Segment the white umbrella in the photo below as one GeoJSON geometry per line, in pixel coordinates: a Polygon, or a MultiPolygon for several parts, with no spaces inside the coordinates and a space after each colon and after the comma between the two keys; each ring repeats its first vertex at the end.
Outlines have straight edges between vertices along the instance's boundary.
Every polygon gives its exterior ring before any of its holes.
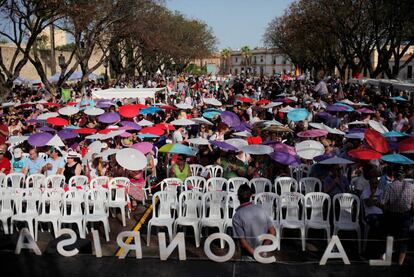
{"type": "Polygon", "coordinates": [[[321,164],[327,164],[334,165],[334,164],[338,165],[351,164],[355,162],[336,156],[329,158],[322,161],[318,163],[321,164]]]}
{"type": "Polygon", "coordinates": [[[192,118],[192,122],[193,121],[197,123],[201,124],[212,125],[210,126],[214,125],[213,123],[206,119],[202,117],[197,117],[199,118],[192,118]]]}
{"type": "Polygon", "coordinates": [[[58,113],[54,112],[49,112],[41,114],[36,118],[39,120],[46,120],[51,117],[58,117],[59,115],[58,113]]]}
{"type": "Polygon", "coordinates": [[[97,139],[102,139],[103,134],[99,134],[99,133],[97,134],[89,135],[84,138],[94,140],[97,139]]]}
{"type": "Polygon", "coordinates": [[[348,125],[366,125],[369,123],[364,121],[357,121],[359,120],[348,123],[348,125]]]}
{"type": "Polygon", "coordinates": [[[188,141],[189,143],[195,145],[208,145],[210,144],[207,139],[202,138],[200,137],[196,137],[198,138],[194,138],[188,139],[188,141]]]}
{"type": "Polygon", "coordinates": [[[373,120],[369,120],[369,122],[368,123],[371,128],[378,132],[382,134],[390,131],[382,124],[378,122],[373,120]]]}
{"type": "Polygon", "coordinates": [[[119,149],[114,149],[110,148],[110,149],[105,150],[98,154],[97,157],[101,157],[105,160],[107,160],[108,156],[118,153],[121,150],[119,149]]]}
{"type": "Polygon", "coordinates": [[[264,106],[262,107],[266,109],[267,109],[282,105],[284,103],[280,102],[272,102],[264,106]]]}
{"type": "Polygon", "coordinates": [[[322,130],[326,130],[326,125],[325,125],[322,123],[318,123],[310,122],[309,125],[314,128],[322,130]]]}
{"type": "Polygon", "coordinates": [[[116,131],[112,131],[107,134],[102,135],[102,138],[101,136],[100,140],[104,140],[108,139],[113,138],[120,135],[126,131],[124,130],[114,130],[116,131]]]}
{"type": "Polygon", "coordinates": [[[297,100],[299,99],[295,96],[289,96],[291,97],[286,97],[289,99],[295,102],[299,101],[297,100]]]}
{"type": "Polygon", "coordinates": [[[233,133],[233,135],[241,137],[250,137],[251,135],[251,133],[247,131],[240,131],[242,132],[237,132],[233,133]]]}
{"type": "Polygon", "coordinates": [[[296,144],[295,147],[296,153],[302,158],[310,160],[317,156],[324,154],[325,150],[324,146],[319,142],[317,141],[311,140],[307,140],[296,144]]]}
{"type": "Polygon", "coordinates": [[[263,155],[272,153],[274,150],[273,148],[267,145],[254,144],[252,145],[248,145],[241,148],[239,149],[242,151],[248,154],[255,155],[263,155]]]}
{"type": "Polygon", "coordinates": [[[283,124],[278,121],[274,120],[269,120],[262,123],[267,127],[268,126],[274,125],[279,126],[283,126],[283,124]]]}
{"type": "Polygon", "coordinates": [[[182,119],[173,120],[175,121],[170,122],[170,124],[178,126],[184,126],[193,125],[197,124],[193,121],[185,118],[180,118],[182,119]]]}
{"type": "Polygon", "coordinates": [[[280,112],[285,113],[287,113],[293,110],[294,110],[294,108],[289,106],[287,106],[285,107],[281,109],[280,108],[280,112]]]}
{"type": "Polygon", "coordinates": [[[147,159],[144,154],[137,150],[132,148],[126,148],[119,150],[116,154],[115,158],[119,165],[128,170],[133,170],[135,171],[144,169],[147,165],[147,159]]]}
{"type": "Polygon", "coordinates": [[[345,132],[342,131],[336,128],[332,128],[328,126],[325,125],[325,130],[329,132],[327,133],[341,135],[345,135],[345,132]]]}
{"type": "Polygon", "coordinates": [[[140,120],[142,121],[136,122],[136,123],[142,127],[150,126],[154,125],[154,123],[149,121],[145,119],[140,120]]]}
{"type": "Polygon", "coordinates": [[[203,102],[206,104],[216,106],[222,106],[222,103],[218,100],[214,98],[203,98],[203,102]]]}
{"type": "Polygon", "coordinates": [[[66,106],[68,107],[64,107],[58,110],[59,114],[69,116],[73,115],[79,112],[79,108],[70,106],[66,106]]]}
{"type": "Polygon", "coordinates": [[[225,142],[239,149],[248,145],[248,142],[245,140],[238,138],[232,138],[234,139],[229,139],[225,140],[225,142]]]}
{"type": "Polygon", "coordinates": [[[51,146],[60,147],[64,147],[65,145],[64,143],[58,135],[54,135],[47,143],[46,145],[51,146]]]}
{"type": "Polygon", "coordinates": [[[5,143],[13,145],[16,145],[21,143],[27,140],[28,138],[28,136],[10,136],[8,140],[5,143]]]}
{"type": "Polygon", "coordinates": [[[103,109],[94,107],[90,107],[92,108],[88,108],[83,111],[86,114],[92,116],[96,116],[104,114],[106,112],[103,109]]]}
{"type": "Polygon", "coordinates": [[[194,107],[189,104],[185,103],[179,103],[175,105],[177,108],[182,109],[191,109],[194,107]]]}
{"type": "Polygon", "coordinates": [[[93,154],[98,153],[100,153],[102,148],[102,143],[100,141],[96,141],[92,143],[88,146],[88,151],[86,155],[84,156],[83,160],[89,160],[91,159],[93,154]]]}

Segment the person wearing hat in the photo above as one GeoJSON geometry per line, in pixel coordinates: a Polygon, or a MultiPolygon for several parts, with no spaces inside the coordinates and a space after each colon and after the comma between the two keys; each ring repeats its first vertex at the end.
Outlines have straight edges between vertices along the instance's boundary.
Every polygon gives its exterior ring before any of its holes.
{"type": "Polygon", "coordinates": [[[13,157],[11,161],[11,172],[16,173],[21,173],[24,167],[25,167],[26,161],[27,159],[22,157],[23,152],[21,148],[15,148],[13,152],[13,157]]]}
{"type": "Polygon", "coordinates": [[[66,157],[67,162],[64,168],[63,175],[64,175],[67,182],[69,181],[71,177],[76,176],[82,175],[82,166],[79,160],[79,154],[74,151],[69,151],[66,157]]]}
{"type": "Polygon", "coordinates": [[[10,160],[5,157],[5,153],[4,150],[0,149],[0,172],[5,174],[9,174],[11,170],[11,167],[10,160]]]}
{"type": "Polygon", "coordinates": [[[46,163],[42,168],[41,172],[45,174],[48,176],[56,174],[63,174],[65,166],[65,162],[63,158],[63,157],[60,156],[60,153],[56,148],[52,147],[49,151],[49,157],[46,161],[46,163]]]}

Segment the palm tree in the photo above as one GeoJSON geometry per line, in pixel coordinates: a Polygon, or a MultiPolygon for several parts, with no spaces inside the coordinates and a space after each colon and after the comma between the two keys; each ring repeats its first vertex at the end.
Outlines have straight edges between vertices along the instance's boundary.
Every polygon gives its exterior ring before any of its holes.
{"type": "Polygon", "coordinates": [[[248,46],[244,46],[240,48],[241,55],[244,61],[244,65],[246,66],[246,73],[247,71],[247,67],[250,66],[250,58],[252,53],[251,52],[251,48],[248,46]]]}
{"type": "Polygon", "coordinates": [[[224,68],[223,72],[227,75],[230,67],[230,61],[231,53],[230,49],[226,48],[225,48],[221,50],[220,55],[221,57],[224,61],[224,68]]]}

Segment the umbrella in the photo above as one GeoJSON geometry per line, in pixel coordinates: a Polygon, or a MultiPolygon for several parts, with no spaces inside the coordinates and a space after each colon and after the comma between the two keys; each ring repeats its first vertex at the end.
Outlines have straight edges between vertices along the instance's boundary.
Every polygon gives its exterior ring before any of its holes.
{"type": "Polygon", "coordinates": [[[119,136],[125,138],[130,137],[133,135],[131,133],[124,131],[124,132],[119,135],[119,136]]]}
{"type": "Polygon", "coordinates": [[[51,117],[46,120],[47,123],[55,126],[65,126],[69,125],[69,121],[63,118],[57,117],[51,117]]]}
{"type": "Polygon", "coordinates": [[[30,137],[28,136],[10,136],[6,142],[5,143],[13,145],[16,145],[21,143],[25,141],[30,137]]]}
{"type": "Polygon", "coordinates": [[[143,119],[140,121],[136,123],[142,127],[150,126],[154,125],[154,123],[145,119],[143,119]]]}
{"type": "Polygon", "coordinates": [[[167,105],[160,105],[159,108],[166,110],[177,110],[177,108],[173,106],[167,105]]]}
{"type": "Polygon", "coordinates": [[[138,134],[138,136],[140,139],[144,139],[148,138],[152,139],[155,138],[159,138],[159,136],[157,135],[155,135],[147,133],[145,134],[138,134]]]}
{"type": "Polygon", "coordinates": [[[316,112],[316,117],[319,118],[326,120],[330,119],[331,117],[332,119],[332,115],[327,112],[318,112],[317,114],[316,112]]]}
{"type": "Polygon", "coordinates": [[[59,147],[64,147],[65,145],[61,138],[57,135],[54,135],[47,143],[46,145],[50,146],[59,147]]]}
{"type": "Polygon", "coordinates": [[[47,145],[47,144],[53,137],[53,135],[49,133],[45,132],[41,132],[43,133],[37,133],[33,134],[28,137],[28,143],[32,146],[40,147],[43,146],[47,145]]]}
{"type": "Polygon", "coordinates": [[[373,120],[369,120],[369,122],[368,123],[371,128],[378,132],[382,134],[386,132],[389,132],[389,130],[382,124],[378,122],[373,120]]]}
{"type": "Polygon", "coordinates": [[[103,140],[104,140],[116,137],[117,136],[119,136],[125,132],[124,130],[113,130],[106,134],[103,134],[100,139],[103,140]]]}
{"type": "Polygon", "coordinates": [[[64,140],[69,139],[75,138],[79,135],[76,132],[70,129],[64,129],[60,131],[59,130],[58,135],[59,137],[64,140]]]}
{"type": "Polygon", "coordinates": [[[76,104],[76,107],[80,109],[80,110],[84,110],[88,108],[96,106],[95,105],[95,101],[93,100],[84,100],[80,101],[80,102],[76,104]]]}
{"type": "Polygon", "coordinates": [[[46,112],[48,113],[39,114],[41,115],[37,116],[37,120],[47,120],[48,118],[55,117],[59,116],[59,114],[55,112],[46,112]]]}
{"type": "Polygon", "coordinates": [[[92,143],[88,146],[88,152],[95,153],[99,153],[101,151],[102,147],[102,143],[100,141],[96,141],[92,143]]]}
{"type": "Polygon", "coordinates": [[[232,127],[233,130],[237,132],[245,131],[249,131],[250,133],[251,125],[248,123],[244,122],[243,121],[240,125],[232,127]]]}
{"type": "Polygon", "coordinates": [[[239,149],[228,143],[223,141],[219,141],[213,140],[215,141],[209,140],[209,142],[210,144],[215,146],[223,150],[228,151],[239,151],[239,149]]]}
{"type": "Polygon", "coordinates": [[[138,115],[139,110],[140,110],[139,106],[131,104],[130,105],[126,105],[122,106],[119,108],[119,112],[122,117],[128,118],[132,118],[138,115]]]}
{"type": "Polygon", "coordinates": [[[142,129],[141,129],[140,133],[143,134],[150,134],[158,136],[160,136],[164,134],[164,130],[160,129],[162,128],[154,127],[146,127],[142,129]]]}
{"type": "Polygon", "coordinates": [[[365,132],[365,139],[370,147],[371,147],[376,151],[380,153],[385,153],[389,152],[389,149],[387,141],[380,133],[376,131],[371,129],[367,129],[365,132]]]}
{"type": "Polygon", "coordinates": [[[308,117],[309,113],[306,109],[300,108],[299,109],[295,109],[288,112],[287,115],[288,119],[293,120],[291,121],[298,122],[304,120],[308,117]]]}
{"type": "Polygon", "coordinates": [[[359,132],[355,133],[351,133],[345,134],[345,137],[349,139],[358,139],[363,140],[365,136],[365,133],[362,133],[359,132]]]}
{"type": "Polygon", "coordinates": [[[76,129],[80,129],[80,127],[75,125],[68,125],[70,126],[66,126],[65,129],[70,129],[75,130],[76,129]]]}
{"type": "Polygon", "coordinates": [[[118,113],[114,112],[108,112],[103,114],[98,117],[98,121],[104,123],[111,124],[120,121],[120,115],[118,113]]]}
{"type": "Polygon", "coordinates": [[[274,125],[280,126],[283,126],[283,124],[278,121],[274,120],[267,120],[269,121],[265,121],[264,120],[263,125],[265,125],[266,127],[274,125]]]}
{"type": "Polygon", "coordinates": [[[175,144],[169,143],[171,144],[166,144],[159,149],[159,152],[163,153],[182,154],[189,156],[195,156],[195,154],[194,150],[187,146],[182,144],[175,144]]]}
{"type": "Polygon", "coordinates": [[[390,99],[396,101],[400,101],[404,102],[408,101],[408,100],[400,96],[396,96],[394,97],[390,97],[390,99]]]}
{"type": "Polygon", "coordinates": [[[200,124],[213,125],[213,123],[206,119],[202,117],[197,117],[199,118],[192,118],[193,121],[200,124]]]}
{"type": "Polygon", "coordinates": [[[300,161],[296,156],[289,153],[283,152],[275,152],[277,151],[270,153],[270,157],[277,162],[284,165],[291,165],[296,166],[300,165],[300,161]]]}
{"type": "Polygon", "coordinates": [[[348,99],[343,99],[345,100],[341,100],[338,102],[343,103],[348,105],[352,105],[350,106],[355,105],[357,104],[353,102],[348,99]]]}
{"type": "Polygon", "coordinates": [[[364,107],[365,108],[361,108],[356,110],[358,113],[373,114],[376,112],[374,111],[369,109],[364,107]]]}
{"type": "Polygon", "coordinates": [[[105,160],[107,160],[108,156],[118,153],[121,150],[119,149],[114,149],[108,148],[110,149],[107,149],[97,155],[97,157],[101,157],[105,160]]]}
{"type": "Polygon", "coordinates": [[[246,138],[251,136],[251,133],[245,130],[246,131],[237,132],[233,133],[234,136],[245,137],[246,137],[246,138]]]}
{"type": "Polygon", "coordinates": [[[319,163],[320,162],[327,159],[334,157],[334,154],[332,153],[327,153],[320,155],[313,158],[313,160],[319,163]]]}
{"type": "Polygon", "coordinates": [[[91,107],[93,108],[88,108],[83,111],[86,115],[93,116],[98,116],[103,114],[106,112],[103,109],[95,107],[91,107]]]}
{"type": "Polygon", "coordinates": [[[248,154],[255,155],[263,155],[272,153],[275,150],[271,147],[266,145],[255,144],[251,144],[253,145],[249,145],[241,147],[240,150],[248,154]]]}
{"type": "Polygon", "coordinates": [[[189,139],[188,140],[189,143],[195,145],[208,145],[210,144],[208,140],[204,138],[198,137],[197,138],[193,138],[189,139]]]}
{"type": "Polygon", "coordinates": [[[332,112],[343,112],[348,111],[348,108],[345,106],[334,104],[330,105],[328,105],[327,110],[327,111],[332,112]]]}
{"type": "Polygon", "coordinates": [[[235,100],[245,103],[251,103],[254,101],[250,98],[246,97],[239,97],[235,100]]]}
{"type": "Polygon", "coordinates": [[[73,131],[79,134],[82,134],[87,135],[94,134],[98,131],[96,129],[90,128],[78,128],[80,129],[76,129],[73,131]]]}
{"type": "Polygon", "coordinates": [[[58,110],[59,114],[69,116],[73,115],[79,112],[79,109],[77,107],[67,106],[65,107],[64,107],[58,110]]]}
{"type": "Polygon", "coordinates": [[[369,122],[361,121],[354,121],[347,124],[350,125],[367,125],[368,123],[369,122]]]}
{"type": "Polygon", "coordinates": [[[268,104],[263,107],[263,108],[267,109],[282,105],[284,103],[280,102],[272,102],[268,104]]]}
{"type": "Polygon", "coordinates": [[[154,127],[161,128],[159,129],[173,131],[177,129],[173,126],[175,125],[169,124],[173,122],[171,122],[169,123],[159,123],[154,125],[154,127]]]}
{"type": "Polygon", "coordinates": [[[40,103],[44,106],[47,107],[55,107],[59,108],[60,106],[58,103],[48,102],[44,103],[40,103]]]}
{"type": "Polygon", "coordinates": [[[324,130],[316,129],[312,129],[310,130],[302,131],[298,133],[297,134],[298,137],[307,138],[313,138],[317,137],[326,136],[328,133],[328,131],[324,130]]]}
{"type": "Polygon", "coordinates": [[[408,135],[405,133],[394,131],[389,131],[391,132],[386,132],[382,134],[383,136],[388,138],[397,137],[403,137],[408,135]]]}
{"type": "Polygon", "coordinates": [[[222,106],[222,103],[218,100],[214,98],[203,98],[203,102],[208,105],[218,106],[222,106]]]}
{"type": "Polygon", "coordinates": [[[172,121],[171,123],[170,121],[170,124],[178,126],[184,126],[193,125],[197,124],[193,121],[185,118],[180,118],[182,119],[177,119],[172,121]]]}
{"type": "Polygon", "coordinates": [[[191,109],[194,107],[189,104],[185,103],[179,103],[175,105],[177,108],[182,109],[191,109]]]}
{"type": "Polygon", "coordinates": [[[273,132],[293,132],[290,128],[282,126],[272,125],[273,126],[269,126],[263,129],[266,131],[273,132]]]}
{"type": "Polygon", "coordinates": [[[414,151],[414,138],[409,138],[402,140],[399,145],[398,150],[400,152],[410,152],[414,151]]]}
{"type": "Polygon", "coordinates": [[[295,109],[289,106],[287,106],[282,108],[279,110],[279,111],[283,113],[288,113],[293,110],[295,109]]]}
{"type": "Polygon", "coordinates": [[[128,170],[133,170],[135,171],[144,169],[147,165],[147,159],[144,155],[144,154],[137,150],[132,148],[125,148],[118,151],[115,156],[116,160],[120,166],[128,170]]]}
{"type": "Polygon", "coordinates": [[[296,144],[295,147],[296,152],[301,158],[310,160],[317,156],[324,154],[325,150],[324,146],[319,142],[317,141],[311,140],[307,140],[296,144]]]}
{"type": "Polygon", "coordinates": [[[400,154],[389,154],[381,157],[381,160],[392,163],[407,165],[411,165],[414,164],[414,161],[400,154]]]}
{"type": "Polygon", "coordinates": [[[121,121],[120,123],[122,126],[130,128],[132,130],[136,130],[138,131],[142,129],[142,127],[138,124],[134,122],[130,121],[121,121]]]}
{"type": "Polygon", "coordinates": [[[288,153],[292,155],[296,155],[296,153],[295,148],[291,146],[280,142],[278,142],[270,144],[272,148],[273,148],[275,152],[283,152],[288,153]]]}
{"type": "Polygon", "coordinates": [[[234,139],[229,139],[225,140],[225,142],[239,149],[241,149],[243,147],[248,145],[248,142],[245,140],[238,138],[232,138],[234,139]]]}
{"type": "Polygon", "coordinates": [[[147,142],[141,142],[131,145],[130,147],[135,149],[139,151],[145,155],[149,153],[152,150],[153,146],[151,143],[147,142]]]}
{"type": "Polygon", "coordinates": [[[151,107],[145,108],[140,110],[139,114],[144,115],[157,113],[158,112],[163,110],[157,107],[153,106],[151,107]]]}
{"type": "Polygon", "coordinates": [[[48,126],[43,126],[37,129],[44,132],[51,132],[55,133],[56,131],[56,130],[48,126]]]}
{"type": "Polygon", "coordinates": [[[373,150],[361,148],[359,149],[350,150],[348,153],[349,156],[357,159],[364,160],[375,160],[381,158],[381,154],[373,150]]]}
{"type": "Polygon", "coordinates": [[[99,101],[96,105],[97,108],[102,108],[100,109],[107,108],[108,108],[112,106],[115,106],[115,104],[107,100],[102,100],[104,101],[99,101]]]}
{"type": "Polygon", "coordinates": [[[336,156],[333,156],[333,157],[322,160],[324,161],[319,162],[319,164],[337,165],[351,164],[355,162],[336,156]]]}
{"type": "Polygon", "coordinates": [[[220,115],[220,112],[216,111],[207,111],[209,112],[205,112],[201,115],[204,117],[208,119],[213,119],[215,116],[220,115]]]}
{"type": "Polygon", "coordinates": [[[349,105],[346,104],[341,102],[338,102],[333,105],[335,105],[342,106],[347,108],[346,111],[349,112],[353,112],[354,110],[354,108],[349,105]]]}
{"type": "Polygon", "coordinates": [[[240,126],[241,122],[239,118],[235,113],[228,111],[224,111],[220,113],[221,121],[230,127],[240,126]]]}
{"type": "Polygon", "coordinates": [[[270,100],[264,99],[263,99],[256,101],[255,104],[260,105],[266,105],[270,103],[270,100]]]}

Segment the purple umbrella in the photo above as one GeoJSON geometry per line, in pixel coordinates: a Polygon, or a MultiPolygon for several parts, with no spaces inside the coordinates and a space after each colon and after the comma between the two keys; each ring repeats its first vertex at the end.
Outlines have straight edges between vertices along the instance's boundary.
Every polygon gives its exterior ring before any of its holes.
{"type": "Polygon", "coordinates": [[[316,129],[312,129],[310,130],[302,131],[298,133],[297,134],[298,137],[307,138],[313,138],[317,137],[326,136],[328,133],[328,131],[324,130],[316,129]]]}
{"type": "Polygon", "coordinates": [[[98,121],[104,123],[111,124],[116,122],[120,120],[120,115],[118,113],[114,112],[108,112],[103,114],[98,117],[98,121]]]}
{"type": "Polygon", "coordinates": [[[277,152],[282,152],[287,153],[291,155],[296,155],[296,152],[294,147],[281,143],[279,143],[272,145],[272,146],[276,153],[277,152]]]}
{"type": "Polygon", "coordinates": [[[351,128],[353,129],[349,129],[348,132],[349,133],[364,133],[366,130],[366,128],[351,128]]]}
{"type": "Polygon", "coordinates": [[[327,120],[328,119],[332,117],[332,115],[327,112],[320,112],[316,114],[316,117],[327,120]]]}
{"type": "Polygon", "coordinates": [[[58,136],[63,140],[75,138],[79,135],[71,129],[64,129],[58,132],[58,136]]]}
{"type": "Polygon", "coordinates": [[[240,119],[239,118],[235,113],[228,111],[222,111],[220,115],[222,122],[229,126],[230,127],[235,127],[240,125],[241,123],[240,119]]]}
{"type": "Polygon", "coordinates": [[[334,105],[330,105],[327,107],[327,111],[334,112],[343,112],[348,110],[348,108],[347,107],[333,104],[334,105]]]}
{"type": "Polygon", "coordinates": [[[296,166],[300,165],[300,160],[295,156],[285,152],[274,152],[269,155],[272,159],[281,164],[286,165],[291,165],[296,166]]]}
{"type": "Polygon", "coordinates": [[[38,130],[46,132],[51,132],[56,133],[56,130],[48,126],[45,126],[38,128],[38,130]]]}
{"type": "Polygon", "coordinates": [[[247,123],[243,122],[240,125],[232,127],[233,130],[237,132],[248,131],[252,130],[251,129],[251,125],[247,123]]]}
{"type": "Polygon", "coordinates": [[[41,132],[43,133],[37,133],[30,135],[28,139],[28,143],[33,146],[39,147],[44,146],[53,138],[53,135],[49,133],[45,132],[41,132]]]}
{"type": "Polygon", "coordinates": [[[129,130],[137,130],[137,131],[141,130],[142,127],[136,123],[131,121],[121,121],[120,123],[123,127],[127,127],[131,129],[129,130]]]}
{"type": "Polygon", "coordinates": [[[332,153],[328,154],[325,154],[314,157],[314,161],[319,162],[320,162],[327,159],[331,158],[335,155],[332,153]]]}
{"type": "Polygon", "coordinates": [[[133,148],[141,152],[145,155],[151,151],[153,147],[153,145],[151,143],[147,142],[140,142],[132,145],[131,148],[133,148]]]}
{"type": "Polygon", "coordinates": [[[30,123],[39,123],[40,121],[41,120],[34,119],[30,119],[25,122],[30,123]]]}
{"type": "Polygon", "coordinates": [[[228,151],[239,151],[239,149],[231,145],[230,144],[223,141],[213,141],[209,140],[209,143],[212,145],[214,145],[223,150],[228,151]]]}
{"type": "Polygon", "coordinates": [[[96,105],[97,108],[108,108],[112,106],[113,105],[114,105],[113,103],[107,100],[105,101],[99,101],[96,105]]]}

